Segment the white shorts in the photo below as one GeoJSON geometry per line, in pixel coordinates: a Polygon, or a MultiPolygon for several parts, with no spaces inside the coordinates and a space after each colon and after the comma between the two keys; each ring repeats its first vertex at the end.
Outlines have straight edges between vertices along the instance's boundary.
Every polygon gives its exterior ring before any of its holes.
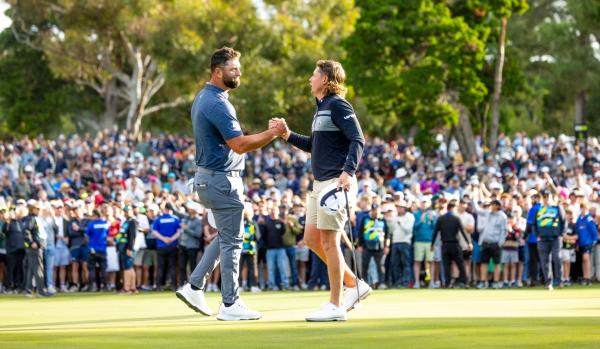
{"type": "Polygon", "coordinates": [[[441,240],[438,239],[435,243],[434,246],[434,259],[433,257],[434,262],[441,262],[442,260],[442,245],[441,240]]]}
{"type": "Polygon", "coordinates": [[[56,242],[55,249],[54,266],[56,267],[60,267],[67,266],[70,264],[71,260],[71,254],[69,249],[66,245],[63,240],[59,240],[56,242]]]}
{"type": "Polygon", "coordinates": [[[504,250],[502,251],[501,262],[504,264],[514,263],[518,263],[519,259],[518,250],[504,250]]]}
{"type": "Polygon", "coordinates": [[[560,254],[560,260],[564,262],[566,261],[570,261],[572,263],[576,262],[576,254],[574,249],[561,249],[560,254]]]}
{"type": "MultiPolygon", "coordinates": [[[[347,217],[346,208],[341,209],[334,215],[329,215],[318,208],[318,200],[320,192],[329,185],[337,182],[338,178],[334,178],[324,181],[319,181],[315,180],[313,184],[313,191],[310,192],[308,196],[306,220],[306,224],[315,224],[318,229],[329,230],[344,230],[347,217]]],[[[351,189],[349,190],[348,199],[351,212],[354,206],[355,196],[357,194],[352,194],[352,199],[350,193],[357,193],[357,183],[356,178],[354,175],[351,179],[351,189]]]]}

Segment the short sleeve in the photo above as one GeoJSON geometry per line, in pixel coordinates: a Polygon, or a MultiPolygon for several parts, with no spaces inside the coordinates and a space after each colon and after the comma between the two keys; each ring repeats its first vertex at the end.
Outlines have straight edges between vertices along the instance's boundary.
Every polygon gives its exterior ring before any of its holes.
{"type": "Polygon", "coordinates": [[[228,140],[242,135],[242,131],[233,106],[227,101],[223,101],[215,104],[208,116],[209,121],[215,126],[225,140],[228,140]]]}

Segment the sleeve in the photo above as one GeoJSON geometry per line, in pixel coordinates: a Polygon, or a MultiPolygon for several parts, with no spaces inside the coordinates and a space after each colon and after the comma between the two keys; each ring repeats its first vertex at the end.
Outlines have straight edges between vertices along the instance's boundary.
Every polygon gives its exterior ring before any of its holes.
{"type": "Polygon", "coordinates": [[[207,118],[220,133],[225,140],[229,140],[242,135],[241,127],[237,118],[235,110],[229,102],[218,102],[211,108],[211,112],[207,113],[207,118]]]}
{"type": "Polygon", "coordinates": [[[306,152],[311,152],[312,148],[312,137],[306,136],[293,132],[292,131],[287,141],[290,144],[306,152]]]}
{"type": "Polygon", "coordinates": [[[161,219],[157,218],[153,221],[151,229],[152,231],[156,231],[158,232],[160,228],[160,220],[161,219]]]}
{"type": "Polygon", "coordinates": [[[385,240],[389,240],[391,238],[390,233],[389,227],[386,220],[384,220],[384,238],[385,240]]]}
{"type": "Polygon", "coordinates": [[[189,224],[190,235],[194,236],[194,237],[199,239],[202,237],[202,233],[203,229],[202,228],[203,222],[199,219],[195,219],[190,222],[193,224],[189,224]]]}
{"type": "Polygon", "coordinates": [[[434,228],[434,233],[432,239],[431,246],[434,246],[437,236],[440,230],[440,219],[437,219],[434,228]]]}
{"type": "Polygon", "coordinates": [[[128,228],[128,243],[126,249],[131,250],[133,250],[133,247],[135,242],[137,230],[137,222],[135,219],[131,219],[128,228]]]}
{"type": "Polygon", "coordinates": [[[139,222],[138,229],[146,232],[146,231],[150,229],[149,221],[148,220],[147,216],[143,215],[139,218],[138,224],[139,222]]]}
{"type": "Polygon", "coordinates": [[[506,240],[507,235],[508,231],[508,224],[507,217],[505,216],[503,216],[502,221],[502,229],[500,241],[499,245],[502,246],[503,246],[506,240]]]}
{"type": "Polygon", "coordinates": [[[261,229],[257,223],[256,222],[252,222],[255,228],[255,236],[257,243],[261,238],[261,229]]]}
{"type": "Polygon", "coordinates": [[[592,243],[598,241],[598,229],[594,220],[591,216],[588,216],[588,223],[590,231],[591,231],[592,243]]]}
{"type": "Polygon", "coordinates": [[[85,235],[89,237],[91,236],[92,224],[88,224],[86,227],[85,231],[85,235]]]}
{"type": "Polygon", "coordinates": [[[27,247],[30,247],[33,241],[32,232],[30,226],[30,222],[31,222],[28,218],[25,222],[23,232],[24,237],[24,241],[27,247]]]}
{"type": "Polygon", "coordinates": [[[357,229],[358,237],[358,246],[364,246],[364,234],[362,233],[364,229],[364,222],[366,217],[362,217],[357,229]]]}
{"type": "Polygon", "coordinates": [[[356,172],[363,152],[365,141],[363,133],[357,118],[351,105],[346,100],[340,100],[340,103],[335,103],[332,107],[332,120],[335,125],[338,126],[344,135],[350,142],[349,150],[343,170],[352,175],[356,172]]]}

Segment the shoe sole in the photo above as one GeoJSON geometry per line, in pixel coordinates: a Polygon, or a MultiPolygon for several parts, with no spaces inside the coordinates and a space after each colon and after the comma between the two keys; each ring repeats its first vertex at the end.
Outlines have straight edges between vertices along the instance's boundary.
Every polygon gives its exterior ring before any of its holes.
{"type": "Polygon", "coordinates": [[[262,315],[261,317],[249,318],[242,318],[224,317],[219,317],[218,315],[217,320],[222,321],[247,321],[258,320],[262,318],[262,315]]]}
{"type": "Polygon", "coordinates": [[[212,314],[208,312],[203,311],[199,308],[190,303],[185,297],[185,296],[178,292],[175,292],[177,297],[178,298],[183,302],[191,309],[195,311],[197,313],[199,313],[205,316],[212,316],[212,314]]]}
{"type": "Polygon", "coordinates": [[[346,318],[344,317],[333,317],[331,318],[320,319],[312,318],[306,318],[305,320],[308,322],[327,322],[342,321],[346,321],[346,318]]]}
{"type": "MultiPolygon", "coordinates": [[[[347,308],[346,312],[350,311],[355,308],[356,304],[365,299],[372,294],[373,290],[372,288],[369,288],[368,291],[361,295],[360,296],[358,300],[351,306],[347,308]]],[[[309,321],[308,319],[307,321],[309,321]]]]}

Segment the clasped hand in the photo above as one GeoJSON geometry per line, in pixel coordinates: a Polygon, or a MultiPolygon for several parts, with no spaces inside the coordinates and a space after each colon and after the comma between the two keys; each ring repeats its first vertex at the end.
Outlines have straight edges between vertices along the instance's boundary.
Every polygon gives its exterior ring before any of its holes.
{"type": "Polygon", "coordinates": [[[286,141],[289,136],[290,132],[290,131],[285,120],[282,118],[273,118],[269,120],[269,129],[271,129],[275,130],[277,136],[284,138],[286,141]]]}

